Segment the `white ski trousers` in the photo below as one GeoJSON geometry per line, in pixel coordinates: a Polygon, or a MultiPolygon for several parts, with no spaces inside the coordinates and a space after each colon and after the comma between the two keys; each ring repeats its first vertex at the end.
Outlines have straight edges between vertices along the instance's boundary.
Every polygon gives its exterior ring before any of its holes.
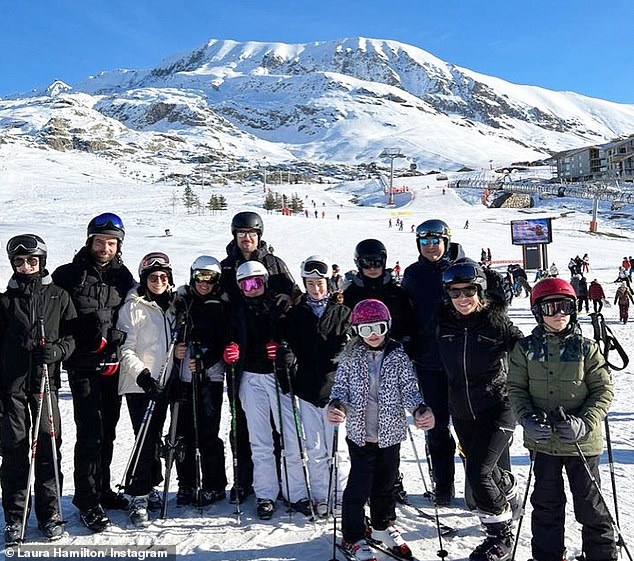
{"type": "MultiPolygon", "coordinates": [[[[255,373],[243,370],[239,390],[239,397],[246,416],[253,463],[253,487],[257,498],[277,500],[279,485],[277,474],[270,420],[272,416],[277,431],[280,432],[280,419],[275,377],[273,373],[255,373]]],[[[281,490],[284,497],[292,503],[307,497],[290,396],[279,392],[280,401],[287,473],[285,473],[283,458],[281,462],[282,480],[281,490]],[[291,497],[287,497],[286,475],[288,478],[288,486],[291,497]]]]}
{"type": "MultiPolygon", "coordinates": [[[[327,421],[327,407],[321,408],[299,398],[299,404],[305,437],[305,448],[308,459],[308,465],[311,488],[314,500],[318,503],[327,503],[334,428],[334,425],[327,421]]],[[[341,423],[339,427],[337,449],[337,502],[341,504],[342,495],[346,485],[350,468],[350,463],[347,444],[345,442],[346,433],[345,428],[345,423],[341,423]]],[[[330,490],[334,493],[334,479],[330,490]]]]}

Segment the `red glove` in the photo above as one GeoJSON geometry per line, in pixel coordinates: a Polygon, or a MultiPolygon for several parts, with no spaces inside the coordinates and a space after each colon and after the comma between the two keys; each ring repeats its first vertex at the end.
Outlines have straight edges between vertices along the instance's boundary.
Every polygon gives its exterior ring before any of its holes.
{"type": "Polygon", "coordinates": [[[223,360],[228,364],[235,364],[239,360],[240,354],[240,349],[238,343],[229,343],[225,348],[223,352],[223,360]]]}
{"type": "Polygon", "coordinates": [[[90,351],[92,353],[97,354],[104,350],[106,346],[107,342],[106,338],[102,337],[101,337],[99,341],[96,344],[96,346],[94,350],[90,351]]]}
{"type": "Polygon", "coordinates": [[[274,362],[276,358],[279,345],[278,343],[274,341],[269,341],[265,346],[267,354],[268,359],[274,362]]]}
{"type": "Polygon", "coordinates": [[[119,362],[103,362],[100,364],[101,370],[100,374],[104,376],[111,376],[117,373],[119,366],[119,362]]]}

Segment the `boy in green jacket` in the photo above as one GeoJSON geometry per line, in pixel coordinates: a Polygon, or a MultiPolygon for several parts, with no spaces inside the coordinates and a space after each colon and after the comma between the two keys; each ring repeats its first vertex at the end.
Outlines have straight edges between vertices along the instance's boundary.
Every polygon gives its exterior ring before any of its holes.
{"type": "Polygon", "coordinates": [[[570,283],[560,278],[549,278],[537,282],[531,294],[531,310],[538,323],[532,333],[517,344],[511,353],[508,380],[510,401],[524,432],[524,445],[532,452],[535,483],[532,495],[532,553],[534,561],[561,561],[564,554],[565,493],[562,472],[565,467],[572,494],[576,519],[581,523],[583,552],[587,561],[617,560],[617,552],[612,523],[606,506],[587,473],[577,448],[577,443],[595,478],[599,481],[599,461],[603,446],[601,425],[613,399],[613,388],[609,371],[596,343],[583,336],[576,317],[576,295],[570,283]],[[565,410],[565,418],[556,412],[565,410]]]}

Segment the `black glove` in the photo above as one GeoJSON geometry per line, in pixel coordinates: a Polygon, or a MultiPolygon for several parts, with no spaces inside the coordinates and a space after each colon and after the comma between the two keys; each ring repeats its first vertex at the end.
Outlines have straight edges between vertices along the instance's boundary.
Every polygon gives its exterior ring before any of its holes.
{"type": "Polygon", "coordinates": [[[45,344],[34,347],[33,352],[33,356],[35,361],[40,364],[50,364],[61,361],[63,357],[63,352],[60,346],[57,343],[47,342],[45,344]]]}
{"type": "Polygon", "coordinates": [[[544,413],[531,413],[533,414],[526,415],[519,419],[519,423],[523,428],[526,436],[533,440],[538,441],[548,440],[552,434],[552,428],[544,413]]]}
{"type": "Polygon", "coordinates": [[[141,387],[151,400],[158,401],[165,396],[165,388],[156,379],[152,377],[151,373],[148,369],[144,369],[137,377],[136,382],[141,387]]]}
{"type": "Polygon", "coordinates": [[[283,343],[278,347],[275,363],[277,369],[285,372],[287,368],[290,369],[294,367],[296,361],[295,359],[295,355],[287,344],[283,343]]]}
{"type": "Polygon", "coordinates": [[[567,443],[576,443],[586,436],[589,431],[588,427],[584,421],[580,418],[569,414],[566,419],[556,422],[554,428],[556,434],[561,441],[567,443]]]}

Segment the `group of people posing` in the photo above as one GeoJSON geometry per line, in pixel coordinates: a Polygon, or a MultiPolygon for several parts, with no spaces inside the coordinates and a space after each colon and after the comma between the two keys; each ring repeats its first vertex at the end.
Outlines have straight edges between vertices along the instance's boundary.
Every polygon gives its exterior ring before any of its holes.
{"type": "Polygon", "coordinates": [[[257,517],[270,520],[279,504],[311,517],[341,514],[342,545],[351,559],[374,560],[367,532],[405,559],[413,555],[396,525],[396,500],[405,494],[400,468],[400,444],[409,431],[406,411],[427,436],[435,503],[443,507],[453,502],[456,443],[449,428],[451,419],[465,462],[466,476],[486,537],[470,556],[471,561],[503,561],[513,548],[513,521],[519,510],[515,482],[506,459],[517,419],[522,426],[535,477],[532,505],[533,558],[539,561],[559,561],[564,551],[564,490],[561,473],[566,468],[587,561],[616,560],[616,547],[609,514],[583,465],[597,478],[602,441],[601,424],[613,399],[610,375],[596,344],[583,337],[576,320],[576,294],[569,282],[556,278],[541,280],[529,294],[537,326],[526,338],[509,320],[505,300],[491,290],[497,274],[468,259],[443,220],[426,220],[415,229],[419,258],[404,270],[400,286],[387,267],[387,250],[378,239],[363,239],[355,248],[356,275],[342,293],[341,279],[325,256],[309,255],[301,264],[302,291],[282,260],[267,249],[262,218],[255,212],[240,212],[231,219],[232,237],[223,260],[201,254],[192,262],[188,284],[175,288],[169,256],[159,251],[145,255],[138,266],[138,284],[122,261],[125,228],[117,214],[105,213],[89,221],[85,245],[69,263],[48,274],[46,243],[34,233],[11,237],[6,248],[14,273],[0,299],[1,483],[7,545],[24,540],[32,485],[39,529],[48,540],[63,536],[60,415],[57,400],[62,363],[67,373],[73,400],[76,433],[73,500],[82,522],[95,533],[111,525],[107,509],[127,509],[132,526],[148,525],[151,512],[167,509],[157,488],[164,478],[161,450],[174,460],[178,481],[176,504],[202,507],[226,499],[225,444],[219,433],[225,387],[230,406],[233,471],[229,499],[238,511],[253,493],[257,517]],[[113,489],[110,465],[123,395],[136,439],[118,492],[113,489]],[[170,408],[170,442],[160,443],[170,408]],[[31,426],[37,447],[31,456],[31,426]],[[369,524],[364,514],[369,500],[369,524]]]}

